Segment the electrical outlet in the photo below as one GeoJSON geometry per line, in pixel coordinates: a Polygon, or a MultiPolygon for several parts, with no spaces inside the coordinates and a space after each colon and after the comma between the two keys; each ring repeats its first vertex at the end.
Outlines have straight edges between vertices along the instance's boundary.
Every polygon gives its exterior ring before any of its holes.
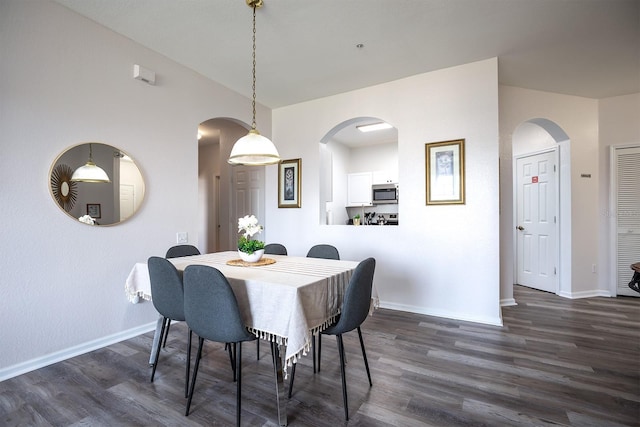
{"type": "Polygon", "coordinates": [[[178,232],[176,235],[176,240],[177,244],[184,244],[188,243],[188,233],[186,232],[178,232]]]}

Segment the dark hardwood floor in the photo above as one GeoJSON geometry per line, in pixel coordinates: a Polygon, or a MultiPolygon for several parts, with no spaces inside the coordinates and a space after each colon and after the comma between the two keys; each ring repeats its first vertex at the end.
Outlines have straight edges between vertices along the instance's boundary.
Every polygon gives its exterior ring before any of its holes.
{"type": "MultiPolygon", "coordinates": [[[[625,297],[572,300],[518,286],[514,292],[519,305],[503,308],[504,324],[503,328],[380,309],[362,325],[374,384],[369,388],[355,331],[345,336],[350,416],[349,426],[640,426],[640,298],[625,297]]],[[[235,421],[235,390],[228,358],[222,345],[207,343],[189,418],[185,417],[184,376],[186,325],[174,324],[153,383],[149,383],[148,359],[152,332],[0,383],[0,426],[182,426],[233,425],[235,421]]],[[[332,426],[344,424],[338,357],[334,338],[323,338],[322,371],[314,376],[310,356],[303,359],[297,370],[295,387],[288,406],[290,426],[332,426]]],[[[264,343],[261,358],[257,362],[254,342],[243,346],[243,426],[276,426],[275,391],[269,346],[264,343]]]]}

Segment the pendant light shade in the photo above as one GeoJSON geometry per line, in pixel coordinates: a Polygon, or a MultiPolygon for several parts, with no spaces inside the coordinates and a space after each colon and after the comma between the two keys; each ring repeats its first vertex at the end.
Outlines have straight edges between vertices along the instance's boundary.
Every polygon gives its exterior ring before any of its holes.
{"type": "Polygon", "coordinates": [[[234,145],[227,163],[233,164],[252,165],[266,165],[278,163],[280,159],[277,149],[269,139],[259,134],[256,129],[251,129],[249,133],[238,140],[234,145]]]}
{"type": "Polygon", "coordinates": [[[252,51],[253,65],[252,69],[253,75],[253,82],[252,89],[253,93],[252,102],[252,127],[248,134],[239,139],[234,145],[227,163],[234,165],[242,165],[257,166],[274,164],[280,162],[280,156],[273,142],[260,134],[256,128],[256,110],[255,106],[256,100],[256,29],[256,9],[262,6],[264,0],[246,0],[247,5],[253,8],[253,47],[252,51]]]}
{"type": "Polygon", "coordinates": [[[90,150],[89,158],[86,164],[76,169],[71,177],[71,181],[78,182],[103,183],[111,182],[107,174],[103,169],[99,167],[93,162],[92,155],[92,146],[93,145],[89,144],[90,150]]]}

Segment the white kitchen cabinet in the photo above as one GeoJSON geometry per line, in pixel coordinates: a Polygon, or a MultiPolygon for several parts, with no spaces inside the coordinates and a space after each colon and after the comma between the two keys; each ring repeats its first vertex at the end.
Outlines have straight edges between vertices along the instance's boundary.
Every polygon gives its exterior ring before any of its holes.
{"type": "Polygon", "coordinates": [[[383,170],[381,171],[374,171],[372,174],[372,184],[376,185],[381,184],[394,183],[398,183],[398,170],[383,170]]]}
{"type": "Polygon", "coordinates": [[[372,206],[372,186],[373,174],[370,172],[363,172],[361,173],[352,173],[347,175],[348,180],[347,197],[347,206],[372,206]]]}

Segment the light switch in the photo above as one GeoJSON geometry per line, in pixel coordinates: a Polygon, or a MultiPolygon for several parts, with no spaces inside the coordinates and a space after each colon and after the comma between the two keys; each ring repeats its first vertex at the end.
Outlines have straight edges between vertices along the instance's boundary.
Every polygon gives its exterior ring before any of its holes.
{"type": "Polygon", "coordinates": [[[178,244],[186,244],[188,241],[188,233],[186,232],[178,232],[176,235],[176,240],[178,244]]]}

